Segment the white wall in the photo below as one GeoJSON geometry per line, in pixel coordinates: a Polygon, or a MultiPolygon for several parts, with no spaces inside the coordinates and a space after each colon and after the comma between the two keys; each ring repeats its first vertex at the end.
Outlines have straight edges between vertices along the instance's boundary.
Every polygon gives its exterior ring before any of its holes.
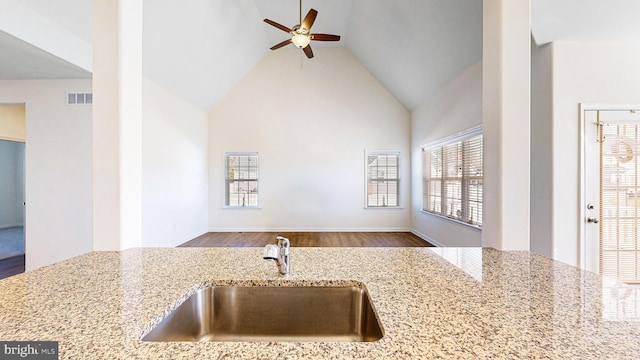
{"type": "Polygon", "coordinates": [[[495,248],[499,250],[530,250],[530,140],[531,40],[531,0],[483,0],[483,193],[483,217],[482,246],[495,248]]]}
{"type": "Polygon", "coordinates": [[[16,141],[25,141],[25,104],[12,104],[10,105],[0,105],[0,139],[16,141]]]}
{"type": "Polygon", "coordinates": [[[26,103],[26,144],[25,148],[26,198],[26,266],[29,270],[50,264],[91,251],[92,247],[91,234],[91,106],[65,106],[66,92],[91,92],[91,80],[2,80],[0,84],[0,103],[26,103]]]}
{"type": "Polygon", "coordinates": [[[92,26],[93,34],[93,66],[92,147],[93,227],[93,249],[97,251],[115,251],[142,246],[142,67],[142,0],[128,1],[94,1],[92,26]]]}
{"type": "Polygon", "coordinates": [[[553,257],[553,183],[554,175],[553,171],[552,120],[553,87],[552,68],[553,55],[552,44],[538,47],[532,41],[531,58],[531,166],[530,180],[531,184],[531,206],[530,250],[548,257],[553,257]]]}
{"type": "Polygon", "coordinates": [[[599,43],[555,42],[552,46],[552,89],[545,89],[552,92],[552,118],[551,131],[547,133],[553,150],[552,226],[553,258],[574,265],[579,265],[579,228],[580,222],[579,213],[580,184],[579,179],[580,159],[579,152],[580,130],[579,103],[604,103],[609,104],[640,103],[640,43],[599,43]]]}
{"type": "Polygon", "coordinates": [[[15,206],[16,198],[15,194],[16,186],[15,182],[16,158],[16,150],[14,142],[0,140],[0,228],[4,228],[16,225],[15,206]]]}
{"type": "Polygon", "coordinates": [[[435,244],[446,246],[481,246],[481,231],[477,229],[450,221],[422,211],[422,156],[421,146],[482,124],[482,62],[477,62],[440,91],[435,97],[418,108],[411,114],[412,152],[412,199],[413,231],[435,244]]]}
{"type": "Polygon", "coordinates": [[[23,225],[25,224],[25,144],[22,142],[17,143],[16,162],[16,170],[15,174],[16,180],[16,199],[17,219],[17,223],[23,225]]]}
{"type": "Polygon", "coordinates": [[[207,130],[208,114],[174,95],[150,80],[144,78],[143,87],[143,113],[142,234],[142,246],[150,247],[174,246],[189,240],[206,232],[208,228],[208,205],[207,130]]]}
{"type": "Polygon", "coordinates": [[[22,203],[23,195],[23,164],[24,143],[0,140],[0,229],[15,226],[20,226],[24,224],[23,209],[22,203]]]}
{"type": "Polygon", "coordinates": [[[313,59],[307,60],[299,49],[281,49],[268,54],[209,114],[209,227],[211,231],[254,230],[340,231],[359,230],[408,230],[410,226],[410,120],[408,111],[344,48],[317,48],[313,59]],[[401,209],[365,210],[365,150],[386,150],[401,150],[401,209]],[[225,151],[258,151],[260,156],[260,209],[224,209],[224,168],[223,155],[225,151]]]}

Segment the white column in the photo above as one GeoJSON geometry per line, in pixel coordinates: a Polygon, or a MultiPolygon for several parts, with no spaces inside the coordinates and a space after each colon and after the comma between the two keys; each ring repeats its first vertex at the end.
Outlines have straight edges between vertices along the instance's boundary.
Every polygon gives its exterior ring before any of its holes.
{"type": "Polygon", "coordinates": [[[142,0],[94,0],[93,5],[93,203],[93,248],[97,251],[120,250],[141,245],[142,104],[142,0]]]}
{"type": "Polygon", "coordinates": [[[483,225],[482,246],[504,250],[529,250],[530,208],[530,45],[531,38],[530,11],[530,0],[483,0],[483,101],[484,169],[483,225]]]}

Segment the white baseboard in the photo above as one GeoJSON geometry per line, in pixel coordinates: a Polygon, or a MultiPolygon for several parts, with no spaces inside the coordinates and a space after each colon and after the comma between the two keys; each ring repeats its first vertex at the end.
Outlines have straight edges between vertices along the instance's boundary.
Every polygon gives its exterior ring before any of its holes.
{"type": "Polygon", "coordinates": [[[443,245],[437,241],[434,240],[424,234],[421,233],[415,230],[411,230],[411,234],[412,233],[417,236],[426,241],[437,247],[444,247],[444,245],[443,245]]]}
{"type": "Polygon", "coordinates": [[[0,225],[0,229],[3,229],[15,227],[22,227],[25,225],[23,224],[9,224],[5,225],[0,225]]]}

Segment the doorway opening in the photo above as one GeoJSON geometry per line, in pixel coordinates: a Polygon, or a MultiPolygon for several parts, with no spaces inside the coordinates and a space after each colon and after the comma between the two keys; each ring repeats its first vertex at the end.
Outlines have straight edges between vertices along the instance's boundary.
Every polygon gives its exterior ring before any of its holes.
{"type": "Polygon", "coordinates": [[[0,236],[0,279],[25,271],[25,140],[25,104],[15,104],[13,105],[0,105],[0,236]]]}

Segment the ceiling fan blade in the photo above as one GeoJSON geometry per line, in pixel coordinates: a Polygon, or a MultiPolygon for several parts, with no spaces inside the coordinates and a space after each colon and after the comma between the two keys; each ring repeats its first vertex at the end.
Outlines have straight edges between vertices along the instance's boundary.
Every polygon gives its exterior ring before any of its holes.
{"type": "Polygon", "coordinates": [[[309,32],[316,18],[318,12],[314,9],[310,9],[309,11],[300,25],[301,27],[305,29],[309,32]]]}
{"type": "Polygon", "coordinates": [[[307,45],[303,50],[306,55],[309,59],[314,57],[313,52],[310,45],[307,45]]]}
{"type": "Polygon", "coordinates": [[[277,44],[270,48],[271,50],[275,50],[285,46],[291,43],[292,43],[291,39],[288,39],[282,42],[277,44]]]}
{"type": "Polygon", "coordinates": [[[320,41],[339,41],[341,37],[339,36],[341,35],[323,34],[311,34],[311,40],[320,41]]]}
{"type": "Polygon", "coordinates": [[[265,22],[271,25],[288,33],[291,33],[293,30],[285,26],[273,21],[268,19],[264,19],[264,23],[265,22]]]}

